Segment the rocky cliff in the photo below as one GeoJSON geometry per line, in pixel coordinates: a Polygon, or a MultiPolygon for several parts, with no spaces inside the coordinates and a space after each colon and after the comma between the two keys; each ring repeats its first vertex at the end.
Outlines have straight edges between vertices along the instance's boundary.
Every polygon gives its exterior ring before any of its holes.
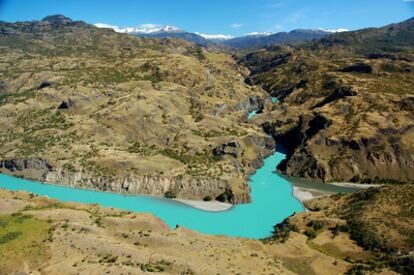
{"type": "Polygon", "coordinates": [[[288,175],[303,177],[326,181],[347,181],[368,183],[411,182],[414,178],[414,96],[412,88],[414,84],[414,63],[410,57],[414,56],[413,19],[378,29],[372,29],[334,35],[312,43],[296,47],[276,46],[244,56],[240,61],[253,71],[247,82],[260,85],[281,102],[275,104],[267,103],[262,113],[254,122],[261,126],[288,150],[287,160],[279,166],[279,170],[288,175]],[[364,38],[370,47],[364,47],[364,43],[350,43],[364,38]],[[390,35],[395,36],[395,40],[385,40],[390,35]]]}

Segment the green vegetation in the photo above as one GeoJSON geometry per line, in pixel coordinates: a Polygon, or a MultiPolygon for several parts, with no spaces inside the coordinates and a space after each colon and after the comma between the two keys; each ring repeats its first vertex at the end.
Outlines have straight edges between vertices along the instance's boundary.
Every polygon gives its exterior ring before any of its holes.
{"type": "Polygon", "coordinates": [[[15,232],[9,232],[5,234],[1,237],[0,238],[0,245],[6,244],[7,243],[16,239],[21,235],[22,235],[22,232],[18,231],[13,231],[15,232]]]}
{"type": "Polygon", "coordinates": [[[211,201],[212,199],[212,197],[208,195],[204,197],[203,200],[204,201],[211,201]]]}
{"type": "Polygon", "coordinates": [[[289,237],[291,231],[299,233],[299,228],[294,224],[289,222],[289,219],[285,219],[283,222],[278,224],[274,226],[274,230],[272,236],[267,240],[275,240],[281,242],[285,242],[289,237]]]}
{"type": "Polygon", "coordinates": [[[166,191],[164,195],[165,198],[172,199],[177,197],[177,192],[174,190],[168,190],[170,191],[166,191]]]}
{"type": "Polygon", "coordinates": [[[25,261],[31,261],[39,264],[45,257],[47,253],[47,249],[44,242],[48,237],[48,232],[50,225],[45,221],[36,219],[29,215],[18,213],[11,215],[0,215],[0,226],[0,256],[2,260],[0,262],[0,270],[7,273],[7,271],[16,266],[20,265],[25,261]]]}

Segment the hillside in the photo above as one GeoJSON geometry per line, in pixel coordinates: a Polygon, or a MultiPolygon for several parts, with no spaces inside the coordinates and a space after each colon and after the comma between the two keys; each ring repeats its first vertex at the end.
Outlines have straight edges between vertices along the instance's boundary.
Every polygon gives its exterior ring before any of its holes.
{"type": "Polygon", "coordinates": [[[15,192],[0,190],[0,237],[0,270],[9,274],[15,272],[50,274],[62,273],[67,274],[79,273],[84,274],[123,273],[141,274],[147,272],[156,272],[168,274],[218,274],[245,273],[258,274],[374,274],[412,274],[413,268],[412,256],[406,254],[412,250],[413,214],[411,202],[414,190],[412,185],[400,185],[362,191],[355,194],[338,195],[310,201],[305,204],[311,211],[294,215],[281,224],[276,226],[274,236],[263,241],[200,234],[181,227],[170,229],[162,221],[151,215],[72,203],[63,203],[24,192],[15,192]]]}
{"type": "Polygon", "coordinates": [[[391,270],[400,274],[412,274],[414,270],[414,262],[412,254],[414,246],[413,238],[414,228],[414,214],[411,202],[414,195],[414,187],[411,183],[406,185],[393,185],[376,188],[372,188],[354,193],[344,194],[338,194],[305,202],[305,206],[311,211],[296,214],[275,227],[275,231],[273,237],[266,240],[265,243],[282,247],[288,244],[302,234],[308,237],[307,245],[320,252],[340,260],[344,260],[353,265],[345,274],[390,274],[391,270]]]}
{"type": "Polygon", "coordinates": [[[413,88],[414,83],[414,21],[411,19],[404,22],[377,29],[368,29],[346,33],[339,33],[299,47],[275,46],[248,54],[241,58],[241,63],[249,67],[252,72],[247,82],[262,86],[271,95],[279,98],[280,104],[267,104],[255,121],[256,125],[261,125],[288,149],[288,159],[279,166],[279,170],[288,175],[322,180],[326,182],[339,181],[371,183],[412,182],[414,175],[414,97],[413,88]]]}
{"type": "Polygon", "coordinates": [[[244,75],[248,71],[226,54],[202,48],[181,40],[167,39],[163,40],[138,38],[93,26],[61,16],[50,16],[40,21],[11,23],[0,22],[0,71],[1,77],[0,96],[0,168],[2,172],[53,183],[118,192],[153,194],[163,196],[199,199],[221,197],[235,203],[249,201],[249,189],[246,183],[247,178],[274,146],[274,142],[264,134],[260,128],[245,123],[247,112],[259,106],[259,98],[267,95],[259,88],[244,84],[244,75]]]}

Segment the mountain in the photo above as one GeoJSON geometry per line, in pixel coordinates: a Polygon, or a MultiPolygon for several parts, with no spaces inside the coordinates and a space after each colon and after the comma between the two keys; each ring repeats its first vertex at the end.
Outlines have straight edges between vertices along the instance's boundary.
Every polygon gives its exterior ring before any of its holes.
{"type": "Polygon", "coordinates": [[[245,36],[237,37],[234,38],[229,35],[208,35],[197,33],[188,32],[173,26],[164,26],[147,24],[136,27],[119,28],[119,27],[99,23],[94,25],[101,28],[110,28],[121,33],[126,33],[140,37],[159,38],[174,38],[181,39],[204,46],[214,43],[240,49],[263,48],[275,44],[285,44],[283,43],[296,44],[301,43],[327,36],[333,33],[333,31],[323,30],[306,30],[300,29],[289,32],[267,33],[252,33],[245,36]]]}
{"type": "Polygon", "coordinates": [[[296,44],[306,42],[314,39],[318,39],[333,34],[329,31],[319,30],[302,30],[300,29],[289,32],[280,32],[272,34],[257,34],[238,37],[224,41],[223,40],[223,44],[235,48],[242,49],[263,48],[271,45],[278,44],[296,44]]]}
{"type": "Polygon", "coordinates": [[[412,51],[414,43],[414,17],[400,23],[393,24],[380,28],[371,28],[350,32],[339,33],[332,36],[328,36],[316,42],[310,47],[316,50],[346,51],[359,54],[368,54],[384,52],[390,53],[394,53],[408,51],[412,51]]]}
{"type": "Polygon", "coordinates": [[[265,106],[261,116],[254,120],[288,148],[287,160],[279,166],[279,170],[287,175],[322,180],[326,182],[391,183],[411,183],[414,178],[414,135],[414,94],[412,88],[414,84],[414,19],[383,27],[336,34],[298,46],[275,46],[245,55],[240,62],[251,69],[251,74],[248,83],[260,85],[271,95],[281,100],[279,106],[265,106]]]}
{"type": "Polygon", "coordinates": [[[183,40],[142,38],[97,27],[59,15],[47,17],[39,21],[8,23],[0,22],[0,59],[2,75],[0,87],[0,172],[57,184],[132,194],[146,194],[193,199],[219,199],[237,203],[248,202],[250,198],[247,178],[261,163],[262,159],[271,153],[274,143],[260,128],[245,123],[248,112],[259,107],[259,99],[266,95],[263,90],[246,84],[243,77],[249,72],[229,55],[210,49],[205,49],[183,40]]]}
{"type": "Polygon", "coordinates": [[[205,38],[198,34],[179,30],[180,31],[165,31],[164,30],[160,31],[151,33],[137,33],[133,32],[129,33],[139,37],[154,38],[172,38],[181,39],[203,46],[205,46],[214,42],[216,42],[219,40],[209,40],[205,38]]]}
{"type": "Polygon", "coordinates": [[[141,25],[137,27],[130,27],[122,28],[100,23],[95,24],[95,26],[101,28],[107,28],[112,29],[120,33],[125,33],[139,37],[150,38],[160,38],[158,39],[171,38],[181,39],[200,45],[205,46],[213,42],[213,40],[205,39],[201,34],[187,32],[173,26],[162,26],[158,25],[148,24],[141,25]]]}

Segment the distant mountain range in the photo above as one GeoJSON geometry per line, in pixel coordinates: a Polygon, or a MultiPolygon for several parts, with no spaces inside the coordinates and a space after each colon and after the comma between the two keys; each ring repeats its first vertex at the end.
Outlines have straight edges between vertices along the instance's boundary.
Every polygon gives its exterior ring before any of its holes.
{"type": "Polygon", "coordinates": [[[332,34],[332,31],[320,30],[309,30],[300,29],[289,32],[281,32],[270,34],[265,34],[249,35],[235,38],[224,41],[222,43],[231,47],[240,49],[255,48],[260,48],[268,46],[275,44],[281,44],[286,43],[295,44],[310,41],[314,39],[319,39],[331,34],[332,34]]]}
{"type": "Polygon", "coordinates": [[[322,38],[327,36],[335,32],[347,31],[343,29],[337,31],[333,31],[320,29],[313,30],[309,29],[299,29],[288,32],[268,33],[253,33],[243,36],[237,37],[233,37],[229,35],[207,35],[199,33],[194,33],[185,31],[173,26],[163,26],[148,24],[142,25],[135,27],[120,28],[116,26],[98,23],[94,25],[101,28],[111,28],[118,32],[127,33],[141,37],[156,38],[175,38],[182,39],[204,46],[214,43],[228,46],[234,48],[243,49],[260,48],[269,46],[275,44],[284,44],[282,43],[296,44],[322,38]]]}

